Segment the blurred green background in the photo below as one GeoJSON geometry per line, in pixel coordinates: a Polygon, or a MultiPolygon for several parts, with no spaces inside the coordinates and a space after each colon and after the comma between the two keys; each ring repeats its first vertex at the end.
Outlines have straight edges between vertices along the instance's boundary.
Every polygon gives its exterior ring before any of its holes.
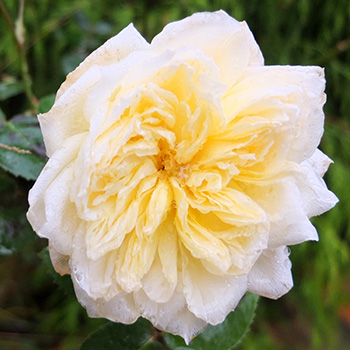
{"type": "Polygon", "coordinates": [[[0,143],[32,152],[28,154],[0,147],[0,349],[49,349],[70,350],[77,349],[86,335],[105,321],[88,319],[84,310],[73,297],[65,294],[58,286],[39,253],[47,243],[34,234],[26,220],[27,194],[44,163],[41,135],[34,117],[37,111],[44,112],[51,106],[53,95],[68,74],[92,51],[131,22],[150,41],[168,22],[180,19],[195,12],[223,9],[238,20],[246,20],[262,50],[267,64],[320,65],[326,68],[328,102],[325,107],[326,116],[325,133],[320,148],[334,160],[325,178],[328,186],[340,198],[340,203],[332,210],[321,217],[313,219],[320,236],[320,243],[310,242],[291,248],[295,286],[289,294],[276,301],[261,298],[252,330],[239,346],[239,350],[269,349],[273,350],[304,349],[344,349],[350,345],[350,229],[349,225],[350,199],[350,0],[179,0],[175,1],[141,0],[126,1],[114,0],[95,1],[79,0],[30,0],[24,1],[0,0],[0,143]],[[25,37],[25,43],[17,40],[25,37]]]}

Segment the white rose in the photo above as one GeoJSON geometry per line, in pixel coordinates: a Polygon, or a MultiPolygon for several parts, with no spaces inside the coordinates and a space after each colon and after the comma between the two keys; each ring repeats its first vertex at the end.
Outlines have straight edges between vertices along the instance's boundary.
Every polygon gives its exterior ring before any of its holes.
{"type": "Polygon", "coordinates": [[[213,13],[199,13],[178,22],[170,23],[149,45],[131,24],[90,55],[61,85],[53,109],[39,117],[49,160],[30,193],[28,219],[39,236],[47,238],[54,267],[61,274],[70,273],[77,296],[92,317],[103,317],[123,323],[132,323],[140,316],[147,317],[157,328],[183,336],[187,342],[208,324],[219,324],[234,309],[246,291],[277,299],[293,286],[287,246],[319,238],[308,218],[329,210],[338,200],[323,183],[322,176],[331,161],[317,149],[323,131],[324,115],[322,109],[325,99],[323,70],[318,67],[264,66],[263,57],[246,23],[237,21],[221,11],[213,13]]]}

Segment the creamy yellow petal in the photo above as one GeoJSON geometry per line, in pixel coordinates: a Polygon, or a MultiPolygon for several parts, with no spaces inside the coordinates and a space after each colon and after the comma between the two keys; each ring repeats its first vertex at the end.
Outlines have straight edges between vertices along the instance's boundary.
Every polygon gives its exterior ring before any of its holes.
{"type": "Polygon", "coordinates": [[[144,214],[145,219],[142,225],[138,228],[140,232],[139,235],[143,234],[144,235],[149,236],[153,234],[158,227],[166,218],[171,207],[173,196],[171,189],[167,180],[160,179],[154,190],[152,194],[146,210],[144,214]]]}
{"type": "Polygon", "coordinates": [[[293,104],[299,108],[299,116],[294,131],[294,136],[289,155],[289,159],[300,162],[310,157],[314,152],[320,141],[323,129],[324,114],[322,108],[325,101],[324,87],[325,83],[323,70],[319,67],[281,66],[267,66],[263,67],[257,67],[247,68],[244,77],[240,82],[227,92],[223,104],[224,109],[227,115],[232,119],[236,116],[237,112],[257,101],[268,98],[278,98],[289,104],[293,104]]]}
{"type": "Polygon", "coordinates": [[[228,15],[223,11],[219,11],[212,13],[198,13],[186,18],[186,19],[168,24],[152,41],[151,45],[152,49],[159,51],[171,49],[176,49],[182,46],[193,46],[201,49],[207,57],[212,57],[219,68],[221,72],[220,76],[222,81],[229,85],[233,84],[239,77],[247,66],[252,65],[263,65],[263,58],[259,48],[245,22],[238,22],[228,15]]]}
{"type": "Polygon", "coordinates": [[[207,213],[212,212],[220,218],[223,222],[234,225],[243,225],[247,223],[260,223],[266,221],[266,216],[263,209],[247,195],[240,191],[232,188],[227,187],[219,192],[205,192],[192,189],[192,191],[188,193],[188,200],[191,206],[192,207],[197,209],[203,213],[207,213]]]}
{"type": "Polygon", "coordinates": [[[168,216],[167,220],[163,222],[162,226],[158,229],[161,231],[158,248],[158,253],[162,267],[162,271],[165,277],[168,281],[170,286],[174,288],[176,287],[178,279],[178,236],[174,222],[174,214],[168,216]]]}
{"type": "Polygon", "coordinates": [[[121,247],[119,248],[115,271],[115,278],[123,290],[129,293],[134,292],[142,288],[142,279],[151,267],[154,260],[157,249],[159,237],[158,234],[150,239],[146,239],[145,237],[138,237],[135,232],[131,232],[125,239],[121,247]]]}

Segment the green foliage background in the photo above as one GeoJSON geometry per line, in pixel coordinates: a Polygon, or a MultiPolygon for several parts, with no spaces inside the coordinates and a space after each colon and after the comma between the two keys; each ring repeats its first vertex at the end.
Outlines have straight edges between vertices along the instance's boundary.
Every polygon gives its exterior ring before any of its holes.
{"type": "Polygon", "coordinates": [[[291,292],[278,301],[260,300],[257,315],[251,331],[239,346],[239,350],[269,349],[274,350],[303,349],[342,349],[350,344],[350,281],[349,272],[350,250],[349,244],[350,236],[349,216],[350,210],[350,28],[350,0],[179,0],[175,1],[145,0],[122,1],[118,0],[91,1],[83,0],[26,0],[23,16],[26,40],[22,49],[16,46],[10,23],[14,24],[18,18],[19,2],[12,0],[0,0],[0,5],[8,11],[8,18],[0,13],[0,263],[0,349],[77,349],[87,334],[106,321],[88,319],[84,311],[73,297],[55,284],[38,254],[46,244],[34,234],[26,220],[27,194],[44,163],[42,141],[35,117],[36,111],[45,112],[52,104],[52,96],[67,75],[92,51],[131,22],[150,41],[168,22],[182,18],[195,12],[223,9],[239,20],[247,21],[263,52],[267,64],[320,65],[326,68],[328,102],[325,107],[326,117],[325,132],[321,147],[334,161],[326,175],[328,187],[340,198],[340,203],[328,213],[313,220],[320,235],[320,243],[306,243],[291,248],[295,286],[291,292]],[[35,97],[27,90],[31,80],[35,97]],[[12,148],[3,148],[2,143],[12,148]]]}

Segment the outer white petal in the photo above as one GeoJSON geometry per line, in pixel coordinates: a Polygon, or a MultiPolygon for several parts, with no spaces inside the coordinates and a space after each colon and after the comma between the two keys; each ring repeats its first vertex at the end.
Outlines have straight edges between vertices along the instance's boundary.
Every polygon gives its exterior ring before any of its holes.
{"type": "Polygon", "coordinates": [[[89,296],[84,289],[83,290],[80,286],[72,274],[72,278],[75,291],[78,300],[81,304],[87,310],[89,317],[103,317],[115,322],[119,322],[123,323],[128,324],[134,323],[140,315],[139,311],[135,305],[132,294],[121,292],[113,297],[113,298],[107,301],[103,298],[94,299],[89,296]]]}
{"type": "Polygon", "coordinates": [[[70,87],[62,97],[57,100],[49,112],[38,115],[38,117],[45,144],[47,156],[51,157],[55,152],[61,148],[68,138],[80,133],[87,132],[89,129],[89,125],[84,115],[84,106],[87,93],[91,88],[100,78],[99,68],[93,67],[70,87]]]}
{"type": "MultiPolygon", "coordinates": [[[[69,74],[57,93],[55,104],[48,113],[39,115],[40,124],[48,156],[50,157],[56,150],[60,148],[65,140],[72,135],[89,130],[89,124],[86,118],[84,108],[87,96],[91,88],[95,84],[101,79],[101,75],[99,67],[107,66],[124,59],[132,52],[146,49],[150,46],[141,36],[132,25],[128,25],[124,30],[114,37],[109,40],[85,59],[76,70],[69,74]]],[[[118,81],[115,81],[115,89],[118,85],[118,81]]]]}
{"type": "Polygon", "coordinates": [[[156,256],[151,267],[142,280],[142,288],[145,293],[149,299],[158,303],[163,303],[169,301],[173,294],[177,283],[172,283],[167,279],[162,270],[162,266],[158,256],[156,256]]]}
{"type": "Polygon", "coordinates": [[[206,322],[215,325],[221,323],[225,318],[229,312],[233,311],[247,290],[247,276],[220,276],[212,274],[196,259],[195,259],[183,250],[183,264],[182,273],[184,286],[183,291],[190,311],[206,322]]]}
{"type": "Polygon", "coordinates": [[[141,315],[151,321],[156,328],[178,335],[182,336],[188,344],[192,338],[200,332],[206,327],[207,323],[195,316],[188,308],[182,292],[179,285],[178,289],[169,301],[164,303],[158,303],[150,300],[142,289],[134,294],[134,299],[137,306],[140,310],[141,315]]]}
{"type": "Polygon", "coordinates": [[[221,10],[213,13],[205,12],[201,13],[197,13],[180,21],[170,23],[153,39],[151,44],[152,48],[158,51],[173,50],[177,49],[182,46],[193,46],[202,50],[207,57],[212,57],[219,68],[221,73],[221,81],[230,86],[236,81],[248,65],[263,65],[263,58],[260,50],[253,36],[245,22],[239,22],[231,17],[221,10]]]}
{"type": "Polygon", "coordinates": [[[132,52],[140,50],[146,50],[150,47],[147,42],[134,27],[133,24],[130,24],[116,35],[108,40],[101,46],[89,55],[73,72],[69,74],[66,81],[61,86],[57,94],[57,100],[61,97],[72,84],[76,82],[79,78],[83,76],[85,72],[93,66],[107,66],[125,58],[132,52]]]}
{"type": "Polygon", "coordinates": [[[291,271],[291,263],[289,259],[289,251],[286,245],[278,248],[264,251],[253,267],[248,276],[248,291],[266,297],[276,299],[288,292],[293,287],[293,281],[291,271]]]}
{"type": "Polygon", "coordinates": [[[319,174],[322,174],[328,166],[329,162],[329,158],[319,151],[316,151],[309,160],[304,161],[301,165],[304,172],[304,177],[299,180],[298,185],[303,197],[303,202],[306,212],[309,217],[320,215],[329,210],[338,202],[338,198],[330,191],[328,189],[324,181],[319,174]]]}
{"type": "Polygon", "coordinates": [[[323,177],[327,170],[329,166],[329,165],[334,162],[326,155],[321,151],[317,148],[316,150],[312,156],[308,160],[308,161],[317,174],[321,177],[323,177]]]}
{"type": "Polygon", "coordinates": [[[27,213],[27,217],[33,228],[40,237],[44,237],[50,239],[51,243],[58,252],[65,255],[70,254],[73,235],[77,226],[77,220],[75,208],[70,201],[70,185],[73,179],[74,169],[72,161],[76,156],[83,139],[87,135],[79,134],[67,140],[66,144],[58,151],[53,155],[44,168],[32,189],[29,191],[29,202],[30,206],[27,213]]]}
{"type": "Polygon", "coordinates": [[[69,263],[71,272],[72,279],[74,282],[76,291],[83,290],[82,297],[87,298],[87,296],[92,299],[92,304],[98,299],[103,299],[108,301],[114,298],[120,291],[115,280],[114,275],[116,256],[115,252],[111,252],[95,260],[89,259],[87,255],[85,239],[85,233],[87,229],[87,224],[83,221],[76,230],[73,243],[73,247],[69,263]]]}
{"type": "Polygon", "coordinates": [[[325,101],[325,93],[324,95],[325,82],[323,68],[311,66],[306,67],[296,66],[265,66],[263,67],[248,67],[242,79],[231,89],[226,94],[223,104],[224,110],[230,120],[234,119],[237,114],[242,113],[253,104],[265,100],[278,98],[286,104],[286,110],[290,108],[288,105],[295,105],[299,110],[299,115],[297,120],[291,118],[291,132],[294,132],[293,138],[288,155],[288,159],[299,163],[306,159],[310,158],[315,151],[319,143],[323,133],[324,115],[322,108],[325,101]]]}
{"type": "Polygon", "coordinates": [[[246,193],[252,197],[267,213],[270,224],[270,231],[268,245],[271,249],[284,245],[289,245],[298,244],[310,240],[318,240],[317,231],[311,223],[303,206],[303,199],[299,189],[293,181],[290,180],[266,186],[255,186],[251,184],[246,188],[246,193]]]}

